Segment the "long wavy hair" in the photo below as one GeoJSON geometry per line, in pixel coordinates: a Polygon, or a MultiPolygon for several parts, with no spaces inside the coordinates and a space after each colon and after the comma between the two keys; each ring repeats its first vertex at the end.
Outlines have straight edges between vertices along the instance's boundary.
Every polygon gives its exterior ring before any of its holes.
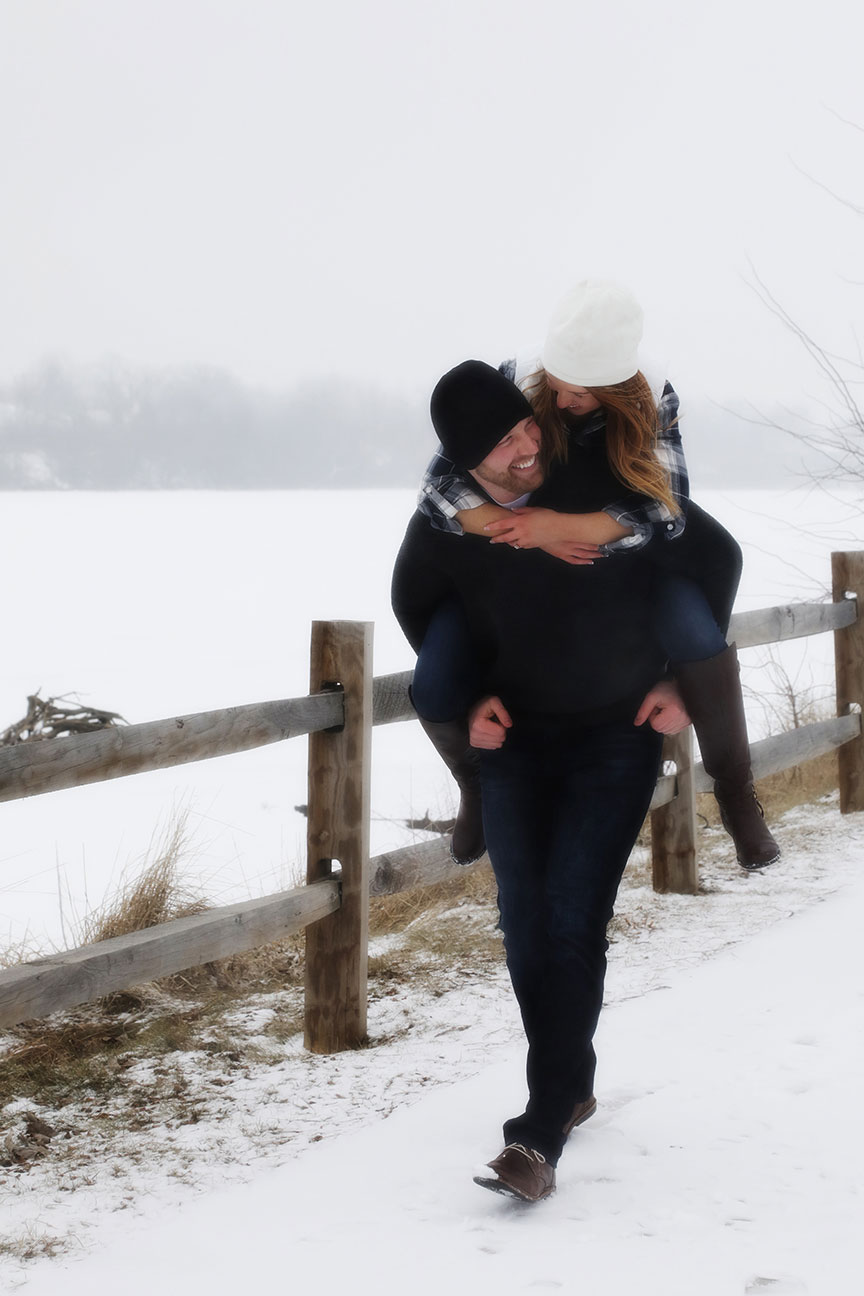
{"type": "MultiPolygon", "coordinates": [[[[667,474],[656,456],[658,421],[657,408],[650,386],[640,370],[631,378],[612,386],[584,388],[598,401],[606,416],[606,444],[609,463],[616,477],[630,490],[662,501],[673,514],[678,511],[667,474]]],[[[529,379],[524,391],[533,406],[535,418],[543,434],[542,452],[546,467],[556,459],[566,461],[568,445],[567,426],[558,407],[556,394],[548,384],[545,370],[541,369],[529,379]]]]}

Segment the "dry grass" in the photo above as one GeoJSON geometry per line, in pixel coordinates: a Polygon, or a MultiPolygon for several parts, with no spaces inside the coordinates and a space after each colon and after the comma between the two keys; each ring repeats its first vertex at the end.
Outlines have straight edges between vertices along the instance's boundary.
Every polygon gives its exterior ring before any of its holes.
{"type": "Polygon", "coordinates": [[[797,805],[812,803],[838,788],[838,752],[830,752],[793,769],[787,770],[759,781],[758,791],[766,813],[775,818],[797,805]]]}
{"type": "MultiPolygon", "coordinates": [[[[125,1070],[136,1061],[191,1050],[231,1054],[235,1044],[219,1026],[226,1009],[254,993],[297,988],[303,977],[303,939],[300,935],[146,985],[110,995],[97,1002],[45,1019],[25,1023],[7,1033],[10,1044],[0,1062],[0,1108],[19,1098],[61,1107],[84,1096],[123,1091],[125,1070]]],[[[151,845],[139,876],[124,885],[102,908],[83,921],[78,942],[95,943],[205,911],[209,906],[200,892],[185,882],[182,871],[191,851],[185,811],[175,812],[166,830],[151,845]]],[[[9,964],[36,957],[35,950],[10,951],[9,964]]]]}
{"type": "MultiPolygon", "coordinates": [[[[275,1014],[263,1032],[276,1049],[302,1031],[303,935],[110,997],[54,1018],[25,1024],[8,1033],[13,1042],[0,1063],[0,1109],[14,1099],[49,1105],[53,1111],[86,1099],[87,1105],[130,1101],[129,1070],[137,1062],[186,1053],[207,1054],[217,1069],[260,1061],[226,1020],[254,995],[268,995],[275,1014]]],[[[459,876],[439,886],[372,900],[370,926],[373,937],[398,936],[397,946],[369,958],[369,988],[372,999],[388,994],[410,981],[418,987],[443,974],[455,978],[500,960],[500,940],[495,930],[494,881],[489,869],[459,876]]],[[[155,860],[137,885],[123,890],[131,913],[157,923],[176,911],[177,889],[169,884],[180,857],[174,850],[169,861],[155,860]]],[[[107,937],[127,928],[128,917],[116,899],[92,930],[107,937]]],[[[168,1067],[162,1087],[172,1095],[174,1108],[184,1106],[174,1067],[168,1067]]],[[[134,1111],[133,1126],[164,1118],[155,1102],[149,1111],[134,1111]]]]}
{"type": "MultiPolygon", "coordinates": [[[[147,852],[142,873],[120,889],[104,908],[91,915],[82,926],[81,944],[89,944],[121,936],[171,921],[204,913],[211,907],[203,894],[184,879],[184,870],[192,853],[187,811],[181,809],[172,816],[168,826],[147,852]]],[[[106,1004],[115,1011],[137,1010],[166,994],[208,998],[215,994],[237,995],[284,984],[302,964],[303,936],[299,935],[167,977],[135,992],[109,996],[106,1004]]]]}
{"type": "Polygon", "coordinates": [[[54,1258],[69,1250],[69,1245],[65,1239],[58,1238],[36,1225],[31,1225],[12,1238],[0,1238],[0,1255],[24,1261],[30,1261],[42,1258],[54,1258]]]}
{"type": "Polygon", "coordinates": [[[0,970],[17,966],[23,963],[39,958],[43,953],[30,939],[26,938],[14,945],[10,945],[0,951],[0,970]]]}
{"type": "Polygon", "coordinates": [[[81,944],[90,944],[129,934],[176,919],[202,913],[209,907],[201,894],[182,881],[181,862],[189,853],[188,811],[182,809],[174,815],[163,835],[152,844],[143,870],[138,877],[123,885],[115,897],[102,908],[86,918],[82,925],[81,944]]]}
{"type": "Polygon", "coordinates": [[[421,917],[432,917],[461,903],[494,903],[496,891],[491,868],[481,867],[430,887],[421,887],[389,896],[375,897],[370,901],[370,934],[374,936],[389,935],[403,932],[421,917]]]}
{"type": "Polygon", "coordinates": [[[374,995],[393,993],[395,987],[407,983],[424,987],[444,975],[451,980],[501,961],[501,941],[497,929],[496,887],[491,868],[482,866],[433,886],[375,898],[370,903],[370,936],[374,937],[399,936],[399,942],[379,953],[373,952],[369,960],[370,991],[374,995]]]}

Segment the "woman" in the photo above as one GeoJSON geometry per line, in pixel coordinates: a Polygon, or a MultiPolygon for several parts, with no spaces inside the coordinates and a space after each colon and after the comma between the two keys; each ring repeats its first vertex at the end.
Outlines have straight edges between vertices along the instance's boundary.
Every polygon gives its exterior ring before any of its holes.
{"type": "MultiPolygon", "coordinates": [[[[420,505],[434,527],[487,535],[491,542],[542,548],[557,558],[579,565],[643,550],[656,575],[656,637],[663,646],[697,734],[704,766],[712,779],[723,823],[735,843],[738,862],[747,870],[761,869],[780,858],[780,850],[767,827],[754,790],[736,650],[725,638],[741,570],[740,547],[717,522],[691,502],[677,421],[678,398],[667,382],[657,400],[637,363],[643,312],[628,289],[601,279],[579,283],[557,304],[540,360],[524,364],[510,361],[500,367],[528,396],[543,435],[543,453],[550,464],[546,484],[530,498],[532,507],[502,508],[481,495],[471,477],[457,471],[440,454],[432,461],[422,487],[420,505]]],[[[467,748],[462,716],[472,698],[473,650],[460,608],[444,606],[428,630],[415,671],[413,697],[421,721],[456,779],[463,797],[452,843],[454,858],[467,862],[483,852],[483,835],[473,756],[467,748]]]]}

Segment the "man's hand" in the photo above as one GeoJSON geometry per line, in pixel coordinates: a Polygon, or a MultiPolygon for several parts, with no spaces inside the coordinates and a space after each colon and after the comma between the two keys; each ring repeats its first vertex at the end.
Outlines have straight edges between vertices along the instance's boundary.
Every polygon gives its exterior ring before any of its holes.
{"type": "Polygon", "coordinates": [[[496,750],[503,746],[506,736],[506,732],[512,725],[512,720],[500,699],[494,695],[480,699],[468,712],[469,740],[472,747],[490,750],[496,750]]]}
{"type": "Polygon", "coordinates": [[[682,700],[676,684],[672,681],[661,681],[650,690],[644,699],[634,720],[634,724],[638,726],[647,721],[656,732],[668,735],[676,734],[686,728],[691,722],[682,700]]]}

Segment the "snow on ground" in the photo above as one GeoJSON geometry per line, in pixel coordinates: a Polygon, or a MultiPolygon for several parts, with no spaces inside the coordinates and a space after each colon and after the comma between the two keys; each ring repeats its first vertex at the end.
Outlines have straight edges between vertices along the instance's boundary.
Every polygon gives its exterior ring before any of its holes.
{"type": "MultiPolygon", "coordinates": [[[[236,1296],[237,1289],[303,1285],[327,1295],[353,1289],[390,1293],[476,1290],[481,1284],[501,1293],[582,1290],[620,1296],[737,1296],[754,1293],[844,1296],[858,1290],[857,1239],[862,1219],[860,1107],[864,816],[840,817],[835,798],[790,812],[779,825],[785,861],[759,877],[732,867],[721,833],[712,834],[703,862],[704,895],[656,896],[635,876],[622,891],[613,931],[607,1004],[599,1036],[598,1116],[571,1137],[554,1199],[530,1208],[475,1187],[471,1170],[499,1150],[500,1121],[521,1105],[523,1054],[517,1017],[503,972],[422,997],[408,987],[371,1005],[370,1033],[380,1046],[335,1058],[310,1058],[294,1043],[276,1066],[260,1067],[213,1097],[194,1124],[150,1135],[136,1158],[120,1134],[113,1154],[99,1155],[76,1188],[46,1162],[6,1179],[4,1235],[31,1229],[34,1239],[73,1236],[70,1251],[26,1265],[7,1259],[0,1280],[33,1296],[208,1292],[236,1296]]],[[[248,1028],[260,1029],[267,1009],[250,1005],[248,1028]]]]}

